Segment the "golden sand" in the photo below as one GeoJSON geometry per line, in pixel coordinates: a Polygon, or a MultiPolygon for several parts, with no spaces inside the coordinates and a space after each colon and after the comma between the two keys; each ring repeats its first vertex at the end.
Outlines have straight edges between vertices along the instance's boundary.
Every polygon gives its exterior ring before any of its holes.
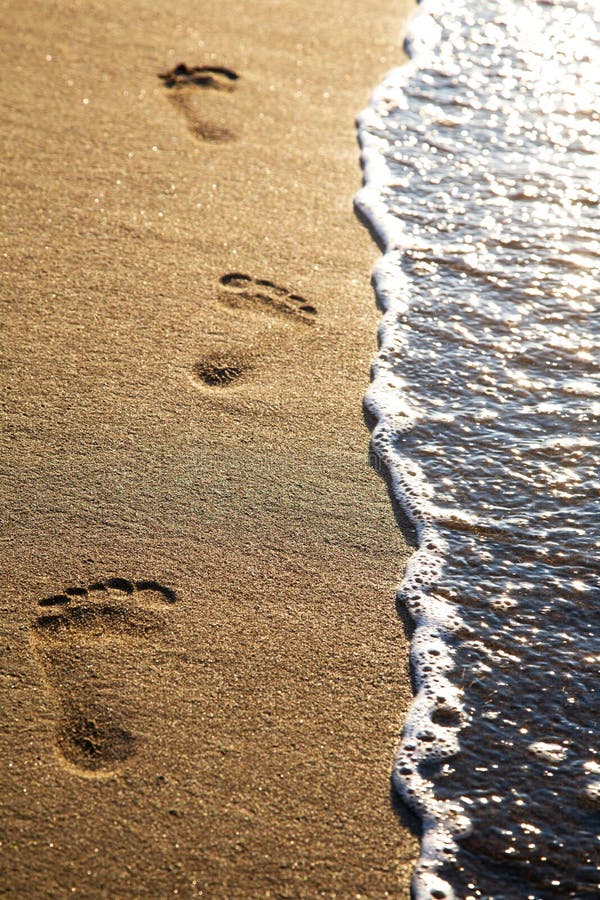
{"type": "Polygon", "coordinates": [[[16,897],[406,897],[417,844],[391,808],[389,774],[394,747],[410,697],[406,639],[394,609],[394,593],[408,550],[396,529],[384,485],[368,465],[368,434],[360,411],[378,326],[369,277],[378,252],[352,213],[352,196],[361,184],[353,119],[384,72],[399,61],[402,20],[410,3],[381,0],[352,9],[346,2],[129,2],[11,3],[3,20],[11,41],[2,58],[5,107],[3,302],[7,450],[2,609],[3,890],[16,897]]]}

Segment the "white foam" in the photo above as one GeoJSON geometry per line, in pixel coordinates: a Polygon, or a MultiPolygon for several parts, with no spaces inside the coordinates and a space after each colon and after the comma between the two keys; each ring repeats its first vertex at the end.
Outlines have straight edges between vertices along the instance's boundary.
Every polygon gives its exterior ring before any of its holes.
{"type": "Polygon", "coordinates": [[[567,758],[567,749],[562,745],[550,742],[537,741],[531,744],[529,748],[532,753],[542,759],[554,763],[562,761],[567,758]]]}
{"type": "Polygon", "coordinates": [[[372,381],[364,404],[376,420],[370,446],[387,470],[395,497],[416,529],[419,546],[408,565],[398,594],[417,626],[410,649],[417,692],[406,722],[393,767],[393,784],[400,795],[422,820],[423,834],[420,859],[414,874],[413,887],[416,898],[454,898],[450,884],[440,876],[439,870],[456,852],[456,838],[469,832],[471,822],[460,803],[435,799],[432,782],[420,773],[428,762],[442,762],[457,754],[459,725],[464,716],[459,692],[446,676],[454,667],[449,639],[463,624],[454,606],[435,596],[435,586],[444,562],[446,545],[434,522],[431,490],[416,462],[403,456],[393,438],[411,429],[419,414],[405,395],[401,378],[395,374],[389,360],[401,356],[403,340],[396,323],[407,310],[409,285],[402,282],[400,266],[403,251],[413,246],[399,218],[391,214],[383,197],[396,178],[387,165],[384,153],[385,142],[372,133],[385,127],[381,114],[393,97],[396,101],[404,84],[425,61],[440,39],[440,29],[430,12],[439,4],[431,0],[412,18],[405,43],[410,59],[404,66],[392,70],[373,93],[370,105],[357,119],[365,184],[355,197],[355,205],[374,230],[385,250],[374,270],[373,280],[379,305],[384,310],[379,330],[380,350],[374,362],[372,381]]]}

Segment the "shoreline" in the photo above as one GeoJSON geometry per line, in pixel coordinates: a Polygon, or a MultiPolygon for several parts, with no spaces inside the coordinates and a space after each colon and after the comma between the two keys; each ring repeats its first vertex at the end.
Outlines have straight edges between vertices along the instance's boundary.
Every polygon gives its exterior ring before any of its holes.
{"type": "Polygon", "coordinates": [[[144,1],[124,9],[112,1],[102,5],[20,6],[7,14],[13,42],[5,58],[7,132],[13,138],[4,164],[9,238],[4,257],[8,495],[2,637],[8,650],[3,701],[8,724],[3,742],[6,857],[1,881],[13,895],[276,897],[406,897],[419,845],[395,815],[390,799],[390,770],[404,715],[411,701],[407,641],[395,610],[394,591],[409,553],[395,524],[384,484],[368,466],[368,437],[361,406],[376,345],[377,313],[369,278],[379,252],[352,212],[352,198],[360,186],[359,153],[353,121],[384,72],[401,62],[402,18],[413,6],[382,1],[349,17],[340,0],[323,9],[289,0],[279,4],[178,3],[176,11],[144,1]],[[184,63],[171,86],[158,76],[184,63]]]}

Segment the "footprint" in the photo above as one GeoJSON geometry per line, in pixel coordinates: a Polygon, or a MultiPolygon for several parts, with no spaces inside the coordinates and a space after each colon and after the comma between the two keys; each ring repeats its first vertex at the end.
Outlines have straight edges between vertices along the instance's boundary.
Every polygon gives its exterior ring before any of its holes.
{"type": "Polygon", "coordinates": [[[194,379],[211,388],[225,388],[244,376],[251,369],[247,359],[220,356],[215,355],[197,362],[192,368],[194,379]]]}
{"type": "Polygon", "coordinates": [[[219,118],[223,111],[222,104],[215,107],[210,95],[213,92],[231,93],[235,89],[239,76],[233,69],[217,66],[195,66],[189,67],[184,63],[180,63],[171,70],[157,74],[169,91],[169,101],[183,115],[192,134],[203,141],[221,142],[235,139],[235,135],[229,128],[217,123],[212,119],[219,118]]]}
{"type": "Polygon", "coordinates": [[[47,597],[38,602],[40,612],[31,629],[31,641],[44,673],[50,691],[57,699],[60,711],[56,727],[56,747],[64,762],[81,776],[109,776],[135,753],[140,739],[130,730],[127,698],[137,701],[138,695],[130,693],[128,680],[134,671],[136,648],[143,647],[143,641],[164,631],[167,623],[166,611],[177,599],[173,591],[152,580],[131,582],[120,577],[90,584],[87,588],[69,587],[62,593],[47,597]]]}
{"type": "Polygon", "coordinates": [[[279,286],[267,279],[258,279],[242,273],[229,273],[221,277],[220,284],[223,288],[222,299],[231,306],[266,306],[278,312],[294,315],[307,323],[312,324],[317,312],[316,308],[299,295],[279,286]]]}

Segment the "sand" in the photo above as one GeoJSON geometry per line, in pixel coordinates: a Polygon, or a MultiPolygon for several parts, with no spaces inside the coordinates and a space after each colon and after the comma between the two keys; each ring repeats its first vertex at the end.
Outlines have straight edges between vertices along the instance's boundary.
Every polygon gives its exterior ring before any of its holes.
{"type": "Polygon", "coordinates": [[[393,601],[409,548],[396,527],[384,484],[368,465],[368,434],[361,411],[379,321],[369,280],[378,251],[353,214],[352,197],[360,184],[354,117],[383,73],[401,60],[401,31],[409,0],[361,3],[264,2],[61,1],[12,3],[4,12],[3,285],[5,480],[2,598],[2,891],[14,897],[406,897],[418,843],[391,807],[389,774],[393,752],[410,698],[407,641],[393,601]]]}

